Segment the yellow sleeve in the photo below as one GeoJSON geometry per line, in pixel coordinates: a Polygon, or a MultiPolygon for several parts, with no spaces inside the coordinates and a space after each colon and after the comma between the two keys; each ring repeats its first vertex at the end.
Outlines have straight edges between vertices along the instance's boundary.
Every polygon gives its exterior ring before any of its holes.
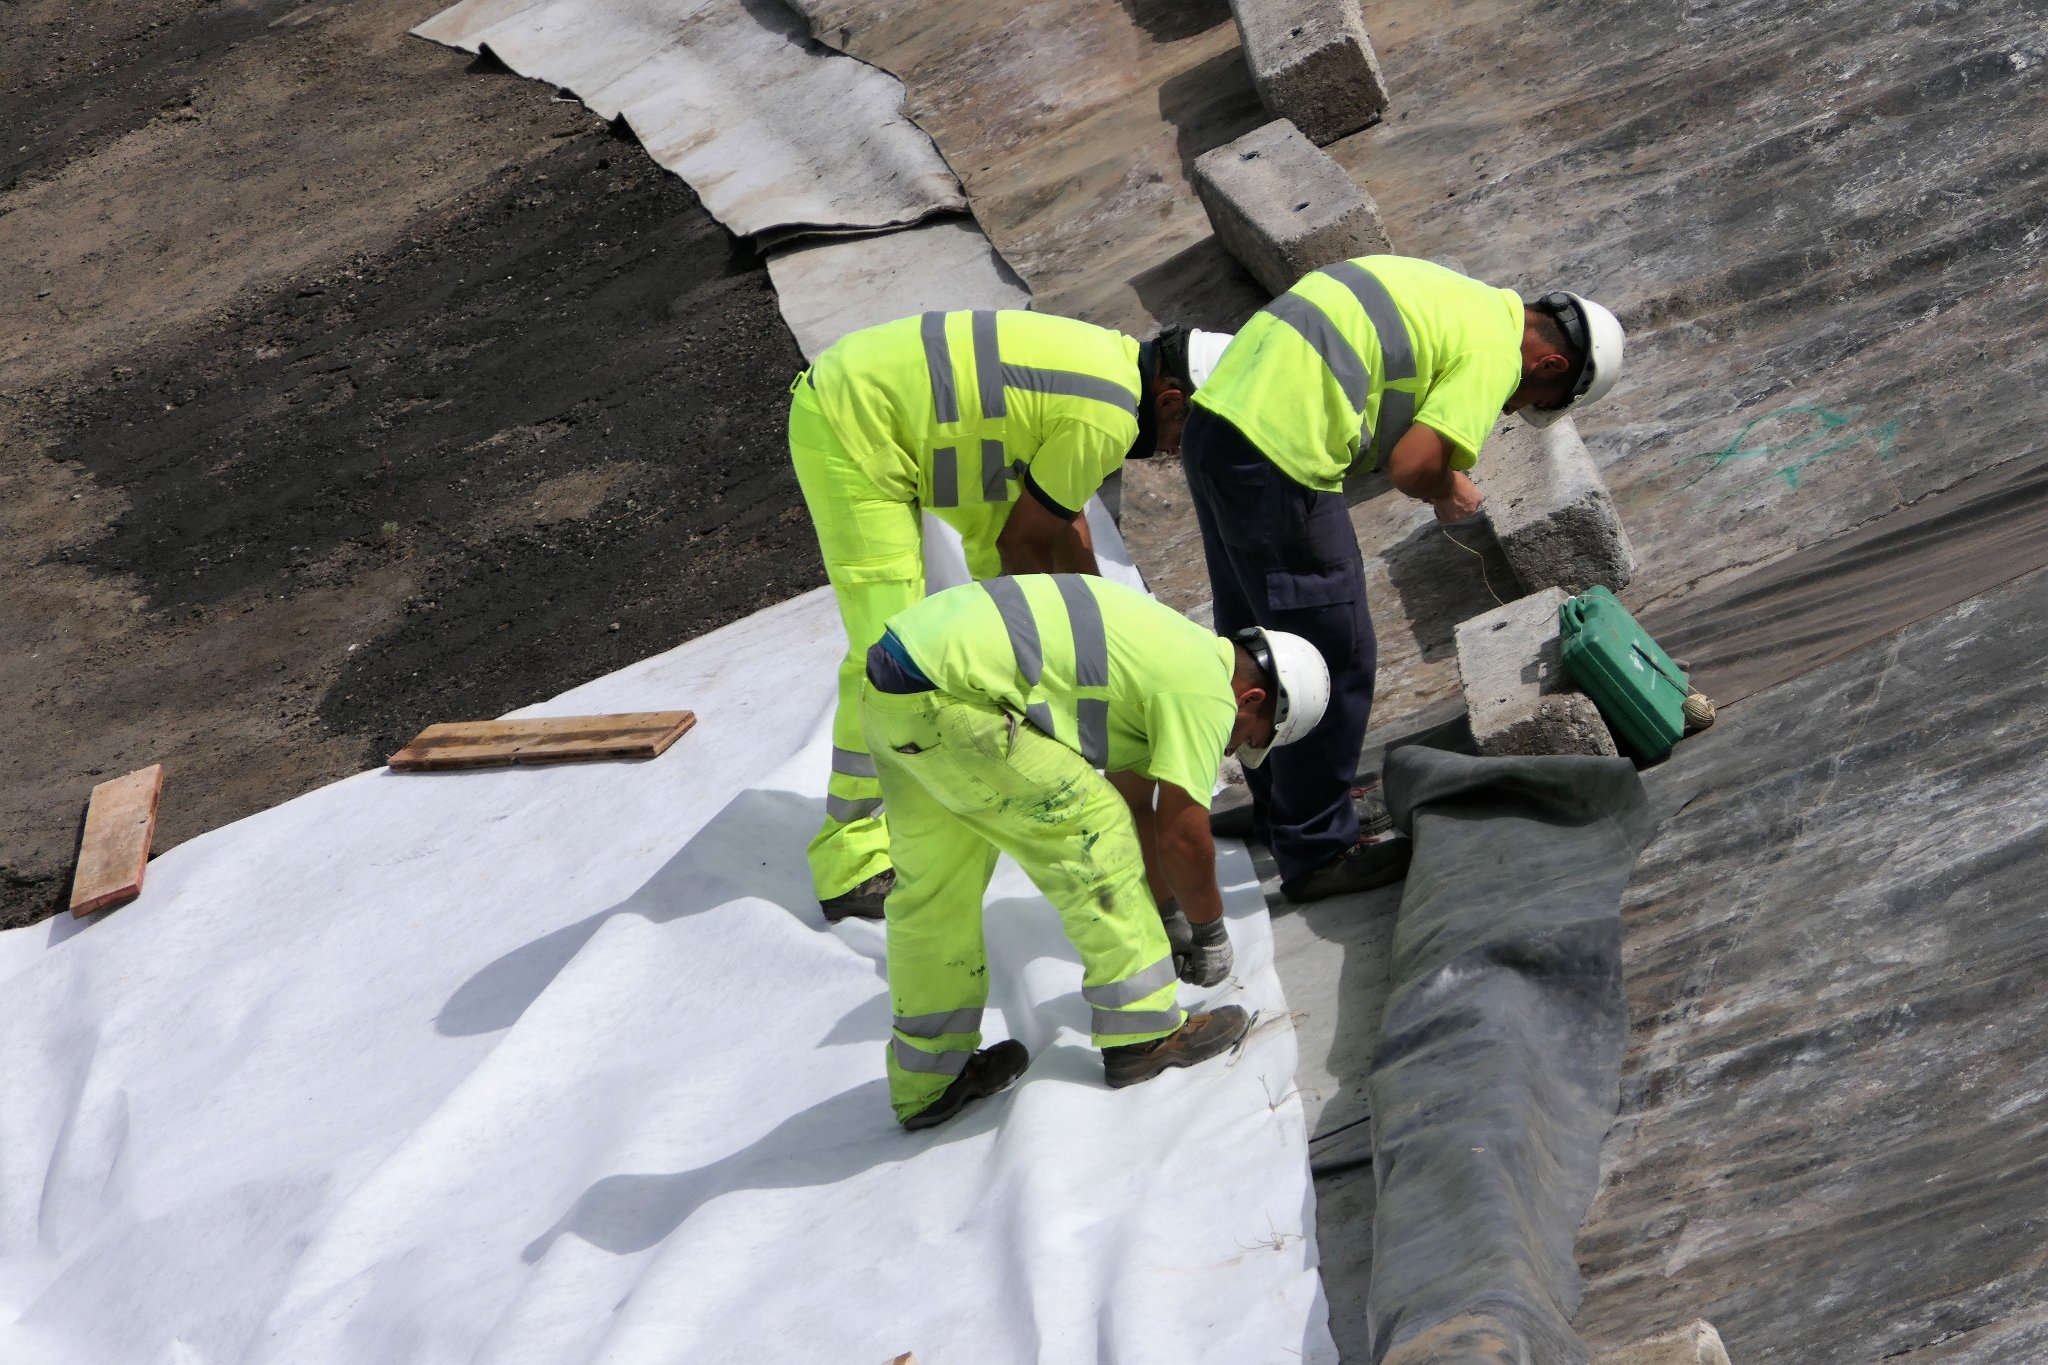
{"type": "Polygon", "coordinates": [[[1452,466],[1460,471],[1473,468],[1485,439],[1502,416],[1502,408],[1520,381],[1519,356],[1511,368],[1469,351],[1454,357],[1448,367],[1439,372],[1417,410],[1414,420],[1439,432],[1453,447],[1452,466]]]}
{"type": "Polygon", "coordinates": [[[1070,517],[1078,515],[1109,475],[1121,467],[1135,438],[1135,424],[1125,431],[1112,431],[1081,420],[1068,419],[1055,425],[1026,468],[1027,479],[1056,510],[1070,517]]]}
{"type": "Polygon", "coordinates": [[[1146,704],[1148,755],[1141,774],[1157,781],[1169,782],[1180,788],[1206,810],[1210,803],[1236,714],[1235,707],[1212,692],[1171,692],[1154,694],[1146,704]]]}

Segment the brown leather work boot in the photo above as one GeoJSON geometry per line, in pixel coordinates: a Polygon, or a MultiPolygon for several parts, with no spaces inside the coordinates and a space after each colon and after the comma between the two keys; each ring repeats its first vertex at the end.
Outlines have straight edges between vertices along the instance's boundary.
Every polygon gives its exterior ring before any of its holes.
{"type": "Polygon", "coordinates": [[[1106,1048],[1103,1053],[1105,1075],[1109,1087],[1119,1088],[1149,1080],[1169,1068],[1188,1067],[1231,1050],[1245,1035],[1250,1025],[1250,1018],[1241,1006],[1231,1005],[1189,1016],[1176,1032],[1147,1042],[1106,1048]]]}

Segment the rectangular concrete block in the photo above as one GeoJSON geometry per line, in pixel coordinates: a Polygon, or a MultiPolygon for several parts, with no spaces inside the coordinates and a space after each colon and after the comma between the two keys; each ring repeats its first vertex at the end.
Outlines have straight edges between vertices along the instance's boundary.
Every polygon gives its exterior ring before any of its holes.
{"type": "Polygon", "coordinates": [[[1279,118],[1290,120],[1317,146],[1324,145],[1378,121],[1389,102],[1384,78],[1367,32],[1359,0],[1230,0],[1253,83],[1266,107],[1279,118]]]}
{"type": "Polygon", "coordinates": [[[1729,1358],[1716,1329],[1708,1322],[1697,1320],[1682,1328],[1599,1356],[1594,1365],[1730,1365],[1729,1358]]]}
{"type": "Polygon", "coordinates": [[[1220,241],[1272,295],[1282,293],[1314,269],[1353,257],[1392,251],[1375,203],[1332,158],[1310,143],[1294,125],[1278,119],[1198,158],[1193,169],[1196,189],[1220,241]]]}
{"type": "Polygon", "coordinates": [[[1485,506],[1498,541],[1525,589],[1561,587],[1574,594],[1598,583],[1618,592],[1633,576],[1635,553],[1595,462],[1567,416],[1546,428],[1536,428],[1513,416],[1489,439],[1474,475],[1485,496],[1485,506]]]}
{"type": "Polygon", "coordinates": [[[1508,603],[1461,624],[1456,631],[1458,656],[1471,730],[1479,751],[1485,755],[1574,754],[1617,755],[1613,738],[1593,701],[1575,688],[1562,662],[1558,611],[1570,594],[1555,587],[1508,603]]]}

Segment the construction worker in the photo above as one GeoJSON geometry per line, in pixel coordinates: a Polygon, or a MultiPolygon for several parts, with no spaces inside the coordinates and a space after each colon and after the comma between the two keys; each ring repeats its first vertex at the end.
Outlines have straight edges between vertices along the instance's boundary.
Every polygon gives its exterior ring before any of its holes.
{"type": "Polygon", "coordinates": [[[892,1104],[905,1127],[925,1128],[1011,1083],[1029,1062],[1016,1040],[981,1049],[980,1017],[989,992],[982,926],[983,899],[999,853],[1009,854],[1053,904],[1084,963],[1083,991],[1110,1086],[1130,1085],[1231,1049],[1250,1022],[1237,1005],[1187,1016],[1176,1004],[1176,981],[1219,985],[1233,968],[1206,813],[1221,761],[1231,751],[1255,769],[1271,747],[1291,743],[1317,725],[1328,690],[1328,671],[1312,647],[1294,636],[1253,628],[1236,641],[1220,638],[1139,592],[1097,577],[1062,574],[1002,577],[945,590],[894,616],[867,657],[860,715],[888,811],[897,878],[886,903],[888,974],[895,1020],[886,1058],[892,1104]],[[1177,961],[1147,882],[1146,847],[1190,922],[1191,942],[1177,961]],[[1159,795],[1143,845],[1127,801],[1096,769],[1107,767],[1157,784],[1159,795]]]}
{"type": "Polygon", "coordinates": [[[826,818],[808,849],[814,885],[827,919],[880,916],[891,878],[887,834],[874,767],[859,734],[858,693],[865,654],[891,616],[924,596],[921,507],[961,532],[969,574],[978,579],[1006,572],[1098,570],[1082,509],[1124,459],[1178,450],[1186,397],[1228,338],[1173,327],[1147,343],[1088,323],[1024,311],[926,312],[850,334],[831,346],[794,384],[788,434],[792,457],[850,645],[840,667],[826,818]]]}
{"type": "Polygon", "coordinates": [[[1183,456],[1213,588],[1215,626],[1225,634],[1255,624],[1296,632],[1316,645],[1332,668],[1332,700],[1317,733],[1249,778],[1255,828],[1274,854],[1286,896],[1299,902],[1382,885],[1404,876],[1409,846],[1400,835],[1362,835],[1351,792],[1373,697],[1377,645],[1366,598],[1362,558],[1341,491],[1346,473],[1385,461],[1394,488],[1431,504],[1441,522],[1459,522],[1479,511],[1482,496],[1466,474],[1502,413],[1518,413],[1538,427],[1607,393],[1622,369],[1623,331],[1612,312],[1578,295],[1559,291],[1529,302],[1428,261],[1372,255],[1314,271],[1245,324],[1194,399],[1183,437],[1183,456]]]}

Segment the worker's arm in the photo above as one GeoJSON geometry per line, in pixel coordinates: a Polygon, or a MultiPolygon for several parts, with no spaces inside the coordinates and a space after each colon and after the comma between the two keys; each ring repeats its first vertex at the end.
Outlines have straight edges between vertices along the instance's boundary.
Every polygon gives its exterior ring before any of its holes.
{"type": "Polygon", "coordinates": [[[1193,941],[1180,979],[1196,985],[1211,986],[1226,980],[1234,964],[1234,957],[1223,921],[1223,907],[1215,873],[1215,856],[1207,809],[1180,787],[1170,782],[1160,782],[1154,819],[1160,867],[1192,929],[1193,941]]]}
{"type": "Polygon", "coordinates": [[[1467,476],[1453,468],[1454,447],[1450,441],[1433,427],[1417,422],[1396,442],[1388,457],[1388,475],[1394,487],[1408,496],[1431,503],[1439,520],[1453,522],[1469,517],[1479,509],[1483,497],[1467,476]]]}
{"type": "Polygon", "coordinates": [[[1020,490],[996,542],[1003,574],[1009,575],[1029,573],[1100,573],[1086,530],[1084,513],[1067,517],[1049,507],[1028,484],[1020,490]]]}

